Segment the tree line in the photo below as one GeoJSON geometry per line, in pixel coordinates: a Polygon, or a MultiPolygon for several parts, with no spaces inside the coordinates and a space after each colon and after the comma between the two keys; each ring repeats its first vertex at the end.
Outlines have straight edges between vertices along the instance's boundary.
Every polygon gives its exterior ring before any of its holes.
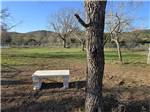
{"type": "MultiPolygon", "coordinates": [[[[38,30],[40,31],[35,31],[26,33],[8,32],[3,32],[1,36],[1,45],[4,46],[8,46],[6,45],[13,47],[13,46],[20,47],[26,46],[31,47],[38,47],[42,46],[53,47],[53,46],[64,47],[63,41],[59,38],[57,33],[50,31],[42,30],[38,30]]],[[[150,42],[150,30],[136,30],[138,31],[126,32],[122,33],[119,42],[121,48],[125,48],[130,49],[142,46],[150,42]]],[[[67,38],[66,39],[66,43],[65,47],[67,48],[76,47],[81,47],[81,50],[82,48],[84,52],[85,46],[85,32],[83,31],[79,31],[81,32],[75,32],[78,34],[72,34],[67,38]]],[[[104,37],[108,39],[107,40],[106,44],[105,42],[105,47],[108,48],[115,48],[116,46],[116,44],[108,38],[107,37],[110,35],[110,34],[106,32],[104,35],[104,37]]]]}

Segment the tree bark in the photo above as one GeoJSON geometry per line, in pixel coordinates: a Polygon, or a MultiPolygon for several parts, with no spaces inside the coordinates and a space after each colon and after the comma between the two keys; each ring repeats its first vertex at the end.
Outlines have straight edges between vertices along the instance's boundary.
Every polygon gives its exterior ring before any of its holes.
{"type": "Polygon", "coordinates": [[[82,44],[82,51],[85,51],[85,43],[87,42],[83,41],[82,44]]]}
{"type": "Polygon", "coordinates": [[[87,39],[86,41],[87,59],[87,78],[86,95],[85,108],[85,112],[103,112],[102,105],[102,84],[104,69],[104,52],[103,41],[104,31],[105,15],[106,1],[100,1],[86,0],[85,3],[85,8],[87,16],[87,22],[89,22],[89,27],[86,28],[86,35],[87,39]]]}
{"type": "Polygon", "coordinates": [[[119,60],[122,64],[122,56],[119,43],[120,42],[116,41],[117,48],[119,59],[119,60]]]}
{"type": "Polygon", "coordinates": [[[116,40],[112,40],[116,43],[117,49],[119,60],[122,64],[122,56],[120,46],[118,41],[116,40]]]}
{"type": "Polygon", "coordinates": [[[63,47],[66,48],[67,48],[67,43],[66,39],[63,39],[63,47]]]}

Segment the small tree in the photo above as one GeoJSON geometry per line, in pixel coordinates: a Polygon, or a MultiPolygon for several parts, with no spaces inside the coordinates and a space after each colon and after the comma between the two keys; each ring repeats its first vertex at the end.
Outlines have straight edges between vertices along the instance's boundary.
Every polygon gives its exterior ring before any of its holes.
{"type": "Polygon", "coordinates": [[[109,8],[107,12],[109,13],[106,16],[106,27],[105,27],[107,32],[109,33],[109,36],[106,37],[104,44],[105,44],[110,38],[111,42],[115,42],[116,46],[117,46],[118,56],[121,63],[122,63],[122,58],[120,45],[120,41],[122,37],[122,35],[124,32],[128,32],[133,30],[134,29],[134,25],[133,24],[136,19],[137,22],[137,19],[140,20],[136,13],[136,9],[140,6],[141,2],[134,2],[132,1],[128,2],[119,2],[115,4],[112,1],[109,8]],[[132,7],[128,9],[127,7],[130,7],[128,6],[132,7]],[[114,8],[115,6],[115,10],[113,10],[114,8]]]}
{"type": "Polygon", "coordinates": [[[106,41],[107,41],[109,37],[111,41],[111,42],[115,42],[115,45],[116,43],[118,54],[119,60],[122,64],[122,56],[119,41],[120,43],[120,39],[122,35],[121,34],[129,29],[127,28],[130,28],[131,24],[131,22],[132,20],[130,18],[126,18],[122,15],[120,15],[117,13],[112,13],[111,11],[111,13],[107,15],[106,24],[106,30],[108,31],[109,35],[108,34],[106,41]]]}
{"type": "Polygon", "coordinates": [[[58,36],[63,42],[63,47],[66,48],[68,47],[67,42],[67,41],[69,38],[69,37],[76,28],[77,27],[77,23],[76,23],[75,19],[72,14],[75,13],[75,10],[71,9],[62,9],[58,11],[54,16],[54,21],[51,23],[50,24],[58,36]]]}

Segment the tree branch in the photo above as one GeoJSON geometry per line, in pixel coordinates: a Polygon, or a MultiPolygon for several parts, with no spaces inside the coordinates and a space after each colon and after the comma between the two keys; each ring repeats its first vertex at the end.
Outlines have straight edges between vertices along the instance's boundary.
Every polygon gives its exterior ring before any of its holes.
{"type": "MultiPolygon", "coordinates": [[[[113,29],[110,33],[110,35],[113,33],[120,24],[119,22],[113,29]]],[[[106,36],[106,40],[104,41],[103,46],[105,45],[108,40],[108,37],[110,36],[106,36]]]]}
{"type": "Polygon", "coordinates": [[[85,23],[80,17],[78,14],[74,14],[74,15],[78,21],[82,26],[86,28],[90,26],[90,25],[85,23]]]}
{"type": "Polygon", "coordinates": [[[58,28],[56,28],[55,24],[51,23],[55,31],[62,40],[65,40],[64,36],[61,35],[63,34],[58,31],[58,28]]]}
{"type": "Polygon", "coordinates": [[[13,28],[22,23],[22,21],[19,22],[13,25],[6,29],[9,30],[13,28]]]}

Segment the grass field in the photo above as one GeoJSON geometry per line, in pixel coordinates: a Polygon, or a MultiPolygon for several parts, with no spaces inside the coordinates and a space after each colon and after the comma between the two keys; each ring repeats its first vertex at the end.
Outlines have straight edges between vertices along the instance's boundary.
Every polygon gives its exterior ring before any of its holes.
{"type": "MultiPolygon", "coordinates": [[[[57,48],[9,48],[11,49],[7,48],[9,49],[2,49],[2,64],[6,64],[10,65],[15,64],[17,65],[23,63],[23,65],[25,61],[29,61],[33,59],[43,58],[42,59],[52,58],[69,59],[76,59],[81,60],[81,61],[86,59],[86,53],[82,51],[80,50],[82,49],[73,48],[69,49],[57,48]],[[19,59],[19,63],[18,61],[19,59]]],[[[129,50],[124,50],[122,51],[123,59],[124,63],[133,64],[146,64],[147,54],[149,52],[143,51],[137,52],[127,51],[129,50]]],[[[106,49],[105,52],[105,61],[106,63],[117,62],[118,58],[117,51],[114,49],[106,49]]]]}
{"type": "MultiPolygon", "coordinates": [[[[50,112],[78,112],[83,111],[84,100],[85,93],[86,63],[86,53],[76,48],[65,49],[61,48],[9,48],[1,50],[1,87],[2,93],[1,97],[2,101],[2,112],[50,112]],[[56,78],[44,80],[43,89],[39,91],[33,91],[32,81],[31,77],[34,72],[34,71],[41,69],[50,69],[48,70],[57,69],[69,69],[71,73],[70,76],[70,80],[69,89],[65,90],[60,89],[62,80],[61,78],[56,78]]],[[[141,112],[142,105],[148,112],[148,108],[150,97],[150,65],[146,64],[147,55],[148,51],[140,51],[136,52],[125,50],[122,51],[124,65],[119,63],[116,49],[105,49],[105,71],[103,84],[104,86],[104,106],[105,112],[110,112],[110,109],[114,107],[114,104],[123,103],[127,105],[128,112],[141,112]]]]}

